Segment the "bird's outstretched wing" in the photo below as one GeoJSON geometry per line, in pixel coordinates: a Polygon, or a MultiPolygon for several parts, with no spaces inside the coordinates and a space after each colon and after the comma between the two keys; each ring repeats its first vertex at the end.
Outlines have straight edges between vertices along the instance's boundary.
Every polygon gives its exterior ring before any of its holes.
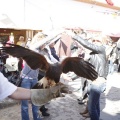
{"type": "Polygon", "coordinates": [[[95,80],[98,76],[98,74],[95,70],[93,65],[81,58],[75,57],[69,57],[65,59],[64,59],[61,64],[62,66],[62,71],[63,73],[67,73],[67,72],[71,71],[78,75],[78,76],[86,78],[90,80],[95,80]]]}
{"type": "Polygon", "coordinates": [[[6,53],[14,57],[21,58],[25,61],[26,61],[26,63],[32,68],[30,69],[34,69],[34,70],[38,68],[40,68],[42,70],[46,71],[48,69],[49,65],[49,64],[43,55],[41,55],[38,53],[29,49],[23,47],[18,45],[10,44],[9,45],[9,46],[4,47],[0,47],[0,51],[1,50],[6,53]]]}

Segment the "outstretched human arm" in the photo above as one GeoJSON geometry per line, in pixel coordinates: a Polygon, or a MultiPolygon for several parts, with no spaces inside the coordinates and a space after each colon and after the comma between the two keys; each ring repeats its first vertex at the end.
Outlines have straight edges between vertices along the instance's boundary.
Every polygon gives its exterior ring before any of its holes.
{"type": "Polygon", "coordinates": [[[0,74],[0,79],[1,77],[0,82],[0,100],[2,100],[6,98],[7,97],[9,97],[16,100],[31,100],[33,104],[37,104],[38,106],[44,104],[42,103],[47,103],[49,101],[54,98],[54,94],[57,94],[60,88],[59,86],[52,87],[47,89],[29,89],[18,87],[17,87],[8,81],[6,77],[5,78],[1,72],[0,74]]]}
{"type": "Polygon", "coordinates": [[[101,53],[103,51],[103,47],[93,44],[89,42],[87,41],[89,40],[86,40],[77,35],[73,36],[72,38],[79,43],[84,47],[92,51],[97,53],[101,53]]]}
{"type": "Polygon", "coordinates": [[[82,38],[81,36],[77,35],[71,31],[69,30],[70,31],[65,32],[73,38],[73,40],[74,40],[81,44],[84,48],[91,50],[93,52],[98,54],[99,53],[103,53],[104,51],[104,46],[101,45],[101,46],[91,43],[87,40],[82,38]]]}
{"type": "Polygon", "coordinates": [[[55,86],[47,89],[27,89],[18,87],[14,93],[9,96],[11,98],[17,100],[31,100],[31,101],[34,105],[41,106],[41,105],[46,103],[55,98],[56,94],[57,95],[60,88],[59,86],[55,86]]]}
{"type": "Polygon", "coordinates": [[[14,93],[9,96],[9,97],[13,99],[19,100],[23,99],[21,100],[30,100],[31,94],[31,90],[29,89],[27,89],[19,87],[14,91],[14,93]]]}

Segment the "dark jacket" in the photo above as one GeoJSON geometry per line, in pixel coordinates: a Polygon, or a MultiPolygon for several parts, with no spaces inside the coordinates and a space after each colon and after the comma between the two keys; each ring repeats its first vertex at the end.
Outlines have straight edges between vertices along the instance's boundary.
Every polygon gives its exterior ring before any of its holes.
{"type": "Polygon", "coordinates": [[[57,56],[56,51],[54,47],[50,47],[51,54],[52,54],[55,59],[59,61],[59,57],[57,56]]]}
{"type": "Polygon", "coordinates": [[[80,43],[82,46],[92,51],[90,54],[90,57],[89,62],[93,65],[94,65],[97,72],[98,72],[99,76],[106,78],[107,76],[107,68],[106,70],[107,63],[106,59],[105,46],[101,45],[102,46],[98,46],[89,42],[87,41],[89,40],[85,40],[81,38],[81,37],[76,35],[76,36],[73,37],[73,39],[80,43]]]}

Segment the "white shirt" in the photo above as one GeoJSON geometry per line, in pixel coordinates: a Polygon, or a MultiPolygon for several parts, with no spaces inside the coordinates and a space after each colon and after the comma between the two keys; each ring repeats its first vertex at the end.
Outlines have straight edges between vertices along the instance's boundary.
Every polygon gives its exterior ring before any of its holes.
{"type": "Polygon", "coordinates": [[[4,77],[4,76],[0,71],[0,100],[2,100],[14,93],[14,92],[17,88],[17,87],[8,81],[6,77],[4,77]]]}
{"type": "Polygon", "coordinates": [[[18,58],[10,56],[8,56],[10,57],[6,59],[6,64],[4,65],[5,67],[6,72],[11,71],[18,71],[18,62],[19,62],[18,58]]]}

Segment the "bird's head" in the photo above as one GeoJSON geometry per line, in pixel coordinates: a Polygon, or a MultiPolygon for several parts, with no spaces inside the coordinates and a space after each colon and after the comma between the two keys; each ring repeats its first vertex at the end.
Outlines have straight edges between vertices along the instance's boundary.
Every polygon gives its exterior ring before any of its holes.
{"type": "Polygon", "coordinates": [[[46,77],[44,77],[38,81],[37,84],[36,84],[31,88],[34,89],[44,89],[54,86],[56,86],[56,84],[53,79],[52,81],[51,79],[49,80],[48,81],[46,77]]]}
{"type": "Polygon", "coordinates": [[[57,83],[58,83],[60,79],[60,77],[62,73],[61,66],[59,63],[54,63],[56,64],[51,64],[49,68],[46,73],[46,75],[45,75],[48,80],[54,80],[56,84],[57,83]]]}

